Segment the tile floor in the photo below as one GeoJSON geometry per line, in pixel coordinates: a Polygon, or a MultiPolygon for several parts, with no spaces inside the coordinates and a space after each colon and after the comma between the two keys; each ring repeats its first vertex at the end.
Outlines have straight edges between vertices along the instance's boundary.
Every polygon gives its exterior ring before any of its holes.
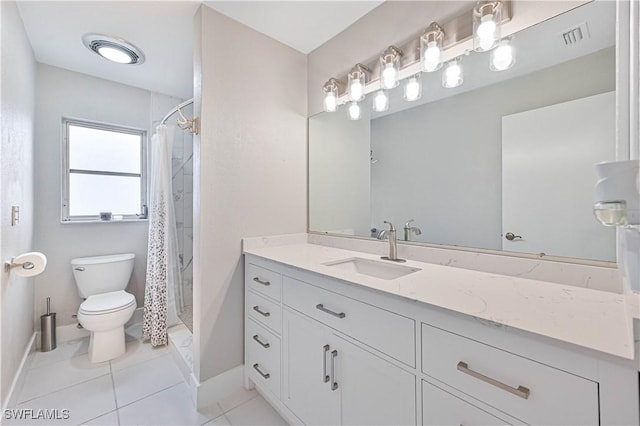
{"type": "Polygon", "coordinates": [[[103,425],[285,425],[287,424],[256,391],[237,389],[228,397],[200,411],[196,411],[183,378],[167,347],[153,348],[148,344],[130,336],[127,345],[127,351],[121,358],[98,364],[91,364],[87,359],[88,338],[62,343],[53,351],[45,353],[39,352],[34,353],[23,386],[18,395],[18,402],[13,409],[50,410],[69,410],[69,418],[57,420],[3,420],[3,424],[42,425],[74,424],[103,425]]]}

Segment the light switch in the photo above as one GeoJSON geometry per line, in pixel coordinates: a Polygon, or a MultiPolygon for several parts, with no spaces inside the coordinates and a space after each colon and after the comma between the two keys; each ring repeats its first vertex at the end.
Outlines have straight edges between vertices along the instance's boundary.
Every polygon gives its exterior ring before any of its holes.
{"type": "Polygon", "coordinates": [[[19,223],[19,206],[12,206],[11,211],[11,225],[14,226],[18,225],[19,223]]]}

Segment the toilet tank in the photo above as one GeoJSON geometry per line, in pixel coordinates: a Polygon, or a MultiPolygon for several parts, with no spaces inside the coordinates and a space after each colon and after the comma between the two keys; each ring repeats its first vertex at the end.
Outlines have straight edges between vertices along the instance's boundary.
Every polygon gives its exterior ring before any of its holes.
{"type": "Polygon", "coordinates": [[[71,265],[76,284],[78,288],[79,293],[82,298],[87,298],[92,295],[120,290],[124,290],[129,282],[134,265],[135,255],[131,253],[126,254],[120,254],[100,256],[77,258],[71,260],[71,265]]]}

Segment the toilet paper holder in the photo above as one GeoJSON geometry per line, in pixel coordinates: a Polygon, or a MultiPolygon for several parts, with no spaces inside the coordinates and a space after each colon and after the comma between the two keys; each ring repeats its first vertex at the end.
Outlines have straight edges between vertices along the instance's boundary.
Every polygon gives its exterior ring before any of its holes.
{"type": "Polygon", "coordinates": [[[5,272],[9,272],[12,268],[18,267],[22,267],[22,269],[29,270],[33,269],[35,266],[32,262],[16,263],[14,262],[15,258],[16,257],[12,257],[9,261],[5,261],[4,264],[4,270],[5,272]]]}
{"type": "Polygon", "coordinates": [[[43,272],[46,266],[47,262],[46,256],[44,254],[37,252],[31,252],[27,253],[24,253],[20,255],[12,257],[9,261],[4,261],[4,270],[6,274],[13,269],[18,269],[14,272],[19,276],[24,277],[30,277],[38,275],[43,272]]]}

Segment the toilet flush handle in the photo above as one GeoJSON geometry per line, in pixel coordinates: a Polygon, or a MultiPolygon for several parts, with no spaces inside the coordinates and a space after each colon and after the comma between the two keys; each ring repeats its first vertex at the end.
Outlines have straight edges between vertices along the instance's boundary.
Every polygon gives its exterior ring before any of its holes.
{"type": "Polygon", "coordinates": [[[85,268],[83,267],[75,267],[74,270],[79,271],[85,271],[85,268]]]}

